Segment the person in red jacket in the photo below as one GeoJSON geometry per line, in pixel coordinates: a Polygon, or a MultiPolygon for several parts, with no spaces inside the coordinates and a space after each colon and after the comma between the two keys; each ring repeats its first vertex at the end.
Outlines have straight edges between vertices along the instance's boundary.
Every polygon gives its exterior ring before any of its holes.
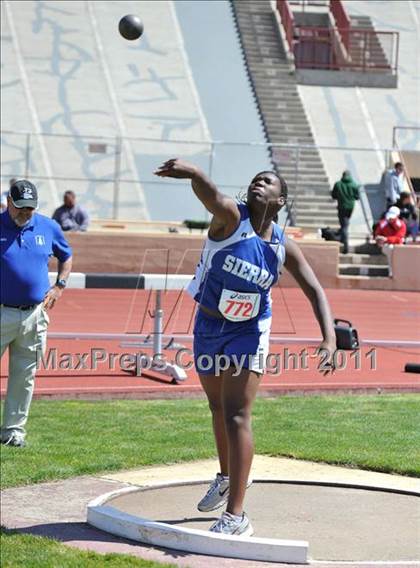
{"type": "Polygon", "coordinates": [[[399,218],[400,214],[400,209],[395,206],[391,206],[385,214],[385,218],[380,220],[375,229],[374,234],[377,245],[388,258],[389,272],[389,276],[392,277],[392,258],[394,245],[399,245],[403,244],[406,233],[406,225],[403,220],[399,218]]]}
{"type": "Polygon", "coordinates": [[[382,247],[386,244],[403,244],[406,233],[406,226],[403,220],[400,219],[400,209],[392,205],[386,213],[384,219],[380,220],[375,229],[375,239],[378,246],[382,247]]]}

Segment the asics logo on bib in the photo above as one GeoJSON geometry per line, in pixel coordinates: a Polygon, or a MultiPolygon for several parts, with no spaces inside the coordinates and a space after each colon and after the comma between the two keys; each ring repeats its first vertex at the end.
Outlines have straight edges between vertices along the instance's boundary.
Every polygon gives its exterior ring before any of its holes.
{"type": "Polygon", "coordinates": [[[229,273],[245,280],[253,283],[265,289],[269,289],[275,277],[268,272],[268,271],[257,266],[240,258],[235,257],[232,255],[226,255],[222,269],[229,273]]]}

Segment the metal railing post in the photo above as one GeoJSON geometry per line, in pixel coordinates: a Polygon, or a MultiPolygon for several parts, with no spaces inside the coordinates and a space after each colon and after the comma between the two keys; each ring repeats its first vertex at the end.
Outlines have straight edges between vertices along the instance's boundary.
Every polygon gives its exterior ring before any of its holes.
{"type": "Polygon", "coordinates": [[[395,148],[396,144],[396,140],[397,126],[395,126],[393,127],[392,138],[392,148],[395,148]]]}
{"type": "Polygon", "coordinates": [[[154,325],[153,348],[154,354],[162,355],[162,346],[163,324],[163,312],[161,302],[161,298],[162,290],[156,290],[156,299],[154,321],[154,325]]]}
{"type": "Polygon", "coordinates": [[[115,151],[114,174],[114,181],[113,204],[113,210],[112,219],[118,219],[119,209],[120,178],[121,166],[121,159],[122,141],[121,137],[117,136],[115,140],[115,151]]]}
{"type": "Polygon", "coordinates": [[[28,179],[29,175],[30,154],[30,152],[31,134],[27,132],[26,136],[26,140],[25,159],[25,179],[28,179]]]}
{"type": "MultiPolygon", "coordinates": [[[[400,38],[399,32],[394,32],[396,33],[396,39],[395,52],[396,50],[395,57],[395,73],[399,72],[398,71],[399,52],[399,36],[400,38]]],[[[394,34],[393,38],[395,37],[395,35],[394,34]]],[[[394,40],[393,39],[393,44],[394,44],[394,40]]]]}
{"type": "Polygon", "coordinates": [[[299,169],[299,165],[300,151],[300,147],[299,147],[294,150],[295,157],[294,155],[295,161],[295,192],[296,192],[298,187],[299,169]]]}
{"type": "Polygon", "coordinates": [[[296,212],[297,206],[299,199],[299,188],[300,184],[299,175],[300,148],[299,145],[295,150],[295,165],[296,163],[295,172],[295,193],[294,198],[290,207],[290,219],[293,227],[296,223],[296,212]]]}
{"type": "MultiPolygon", "coordinates": [[[[208,169],[208,176],[211,180],[212,179],[214,163],[214,159],[215,143],[211,141],[210,152],[209,162],[208,169]]],[[[205,207],[205,222],[209,221],[209,213],[207,209],[205,207]]]]}
{"type": "Polygon", "coordinates": [[[215,143],[213,142],[211,142],[210,149],[210,153],[208,171],[208,175],[210,179],[212,177],[214,161],[214,157],[215,143]]]}
{"type": "Polygon", "coordinates": [[[366,191],[364,185],[361,185],[359,189],[360,199],[359,199],[363,215],[366,225],[369,234],[372,234],[373,228],[373,220],[372,216],[368,214],[368,207],[370,210],[369,202],[366,191]]]}
{"type": "Polygon", "coordinates": [[[367,43],[367,33],[365,30],[364,35],[364,39],[363,46],[364,44],[363,54],[363,58],[362,62],[363,68],[363,72],[366,72],[366,61],[367,43]]]}

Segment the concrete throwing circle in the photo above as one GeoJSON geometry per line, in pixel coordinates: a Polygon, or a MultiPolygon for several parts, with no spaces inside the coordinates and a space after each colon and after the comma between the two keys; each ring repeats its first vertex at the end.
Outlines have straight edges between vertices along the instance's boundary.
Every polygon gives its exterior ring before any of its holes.
{"type": "MultiPolygon", "coordinates": [[[[255,541],[277,542],[289,546],[291,555],[284,556],[285,548],[275,557],[247,556],[251,560],[261,559],[288,562],[306,562],[309,542],[309,557],[314,560],[359,562],[366,561],[414,561],[420,558],[419,530],[420,526],[420,493],[355,485],[263,480],[254,482],[246,494],[246,509],[254,528],[254,537],[246,539],[230,538],[239,545],[239,540],[247,541],[251,544],[255,541]]],[[[146,531],[146,539],[139,529],[122,533],[121,528],[124,523],[134,519],[150,522],[157,527],[169,527],[178,532],[178,538],[172,534],[163,546],[185,551],[185,535],[200,533],[204,539],[215,536],[207,530],[223,509],[209,513],[201,513],[196,509],[196,505],[208,488],[207,483],[198,482],[141,488],[131,488],[98,499],[91,503],[88,509],[88,522],[110,532],[152,544],[158,544],[150,539],[151,532],[146,531]]],[[[219,554],[212,539],[208,547],[200,550],[186,548],[191,552],[216,554],[244,558],[242,554],[228,554],[225,549],[219,554]]]]}

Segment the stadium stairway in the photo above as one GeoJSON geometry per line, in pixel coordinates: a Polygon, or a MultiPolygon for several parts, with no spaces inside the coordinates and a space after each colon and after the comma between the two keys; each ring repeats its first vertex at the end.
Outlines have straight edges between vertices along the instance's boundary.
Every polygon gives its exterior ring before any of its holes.
{"type": "Polygon", "coordinates": [[[387,259],[384,255],[375,250],[370,251],[370,254],[365,254],[353,252],[351,246],[349,254],[340,254],[339,259],[339,275],[342,276],[377,277],[385,277],[389,276],[389,271],[387,259]]]}
{"type": "Polygon", "coordinates": [[[286,56],[276,18],[269,0],[233,0],[231,3],[250,80],[262,118],[268,141],[272,143],[304,146],[297,152],[294,148],[288,147],[273,149],[272,155],[273,163],[288,182],[290,198],[289,202],[293,201],[292,217],[295,223],[300,226],[314,229],[325,226],[336,227],[338,223],[335,204],[330,196],[331,188],[318,150],[315,146],[315,140],[298,90],[293,68],[286,56]]]}
{"type": "MultiPolygon", "coordinates": [[[[363,57],[367,57],[363,49],[365,40],[368,48],[367,59],[367,63],[372,67],[389,68],[390,64],[387,58],[377,35],[373,33],[370,33],[365,37],[361,34],[360,38],[355,37],[355,35],[350,35],[349,54],[353,63],[357,65],[358,63],[362,66],[364,64],[363,57]]],[[[370,17],[358,15],[358,16],[350,16],[351,25],[351,29],[369,32],[375,32],[374,26],[370,17]]]]}

